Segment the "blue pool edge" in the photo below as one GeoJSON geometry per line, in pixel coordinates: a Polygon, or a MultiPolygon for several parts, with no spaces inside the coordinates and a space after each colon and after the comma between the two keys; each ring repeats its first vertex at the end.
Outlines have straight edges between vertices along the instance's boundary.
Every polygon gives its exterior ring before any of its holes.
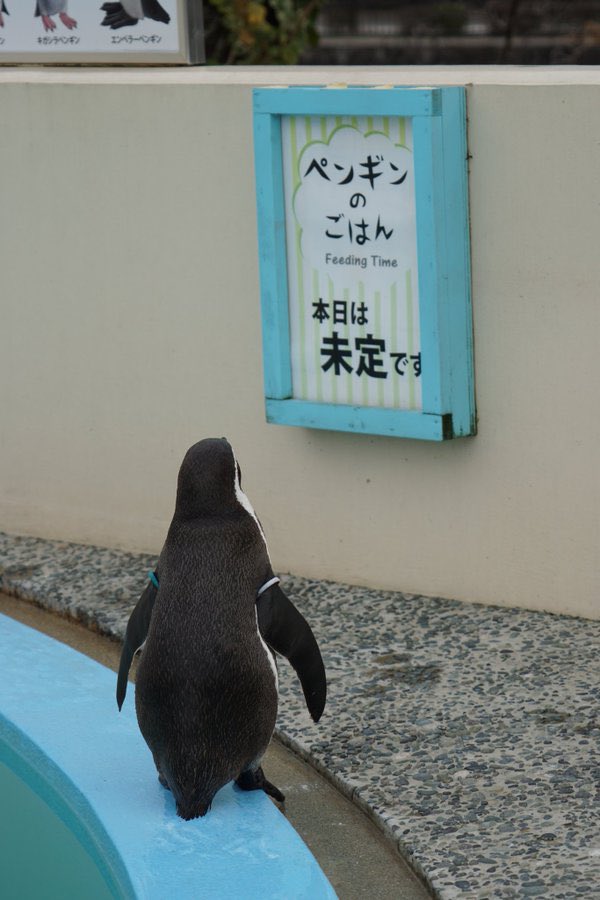
{"type": "Polygon", "coordinates": [[[94,860],[109,888],[120,897],[159,898],[167,892],[178,897],[236,897],[334,898],[336,894],[304,842],[263,792],[244,793],[228,785],[217,795],[212,811],[203,819],[185,822],[177,817],[171,796],[158,784],[151,756],[137,728],[132,696],[128,698],[121,714],[114,699],[115,673],[74,650],[7,617],[0,614],[0,651],[5,675],[0,686],[0,758],[52,808],[94,860]]]}

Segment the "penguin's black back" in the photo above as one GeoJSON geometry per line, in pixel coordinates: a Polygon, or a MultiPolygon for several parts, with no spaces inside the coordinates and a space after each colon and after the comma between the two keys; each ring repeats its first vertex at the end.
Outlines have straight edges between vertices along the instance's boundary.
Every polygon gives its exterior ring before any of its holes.
{"type": "Polygon", "coordinates": [[[270,571],[267,549],[257,519],[241,504],[236,488],[236,462],[227,441],[202,441],[188,451],[179,474],[176,510],[159,562],[160,583],[146,642],[138,670],[136,688],[136,706],[141,732],[153,753],[157,767],[176,797],[179,812],[186,817],[203,814],[218,789],[245,769],[264,752],[272,734],[277,710],[277,688],[272,659],[257,630],[256,594],[270,571]]]}

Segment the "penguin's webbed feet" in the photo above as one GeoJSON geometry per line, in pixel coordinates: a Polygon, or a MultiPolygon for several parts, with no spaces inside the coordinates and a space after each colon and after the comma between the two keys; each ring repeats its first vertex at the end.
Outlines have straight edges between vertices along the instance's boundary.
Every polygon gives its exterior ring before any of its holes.
{"type": "Polygon", "coordinates": [[[234,783],[241,789],[247,791],[262,789],[268,795],[281,804],[285,804],[285,796],[278,788],[266,779],[262,767],[256,769],[243,771],[234,783]]]}

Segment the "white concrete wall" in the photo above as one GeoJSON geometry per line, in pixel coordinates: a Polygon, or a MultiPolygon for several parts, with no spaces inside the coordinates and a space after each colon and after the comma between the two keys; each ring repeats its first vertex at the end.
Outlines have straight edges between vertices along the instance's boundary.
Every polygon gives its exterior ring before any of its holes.
{"type": "Polygon", "coordinates": [[[266,528],[275,565],[280,571],[454,598],[599,616],[598,356],[600,76],[594,69],[411,69],[362,70],[134,70],[0,69],[0,529],[156,552],[172,514],[177,467],[188,445],[207,435],[228,435],[242,464],[245,486],[266,528]],[[473,289],[479,434],[443,445],[268,425],[264,422],[251,123],[251,83],[325,83],[332,80],[356,83],[468,84],[473,289]]]}

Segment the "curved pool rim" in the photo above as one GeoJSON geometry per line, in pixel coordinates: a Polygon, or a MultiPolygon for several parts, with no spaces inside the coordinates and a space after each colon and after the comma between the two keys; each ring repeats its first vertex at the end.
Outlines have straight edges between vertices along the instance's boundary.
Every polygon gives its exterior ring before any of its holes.
{"type": "Polygon", "coordinates": [[[131,695],[119,715],[115,704],[115,674],[77,651],[0,614],[0,658],[4,661],[0,690],[0,759],[40,797],[71,831],[97,867],[110,892],[116,897],[131,898],[193,897],[298,898],[334,898],[336,894],[307,847],[282,814],[262,792],[243,793],[229,784],[218,793],[208,816],[187,823],[177,817],[171,795],[159,786],[151,756],[138,730],[131,695]]]}

